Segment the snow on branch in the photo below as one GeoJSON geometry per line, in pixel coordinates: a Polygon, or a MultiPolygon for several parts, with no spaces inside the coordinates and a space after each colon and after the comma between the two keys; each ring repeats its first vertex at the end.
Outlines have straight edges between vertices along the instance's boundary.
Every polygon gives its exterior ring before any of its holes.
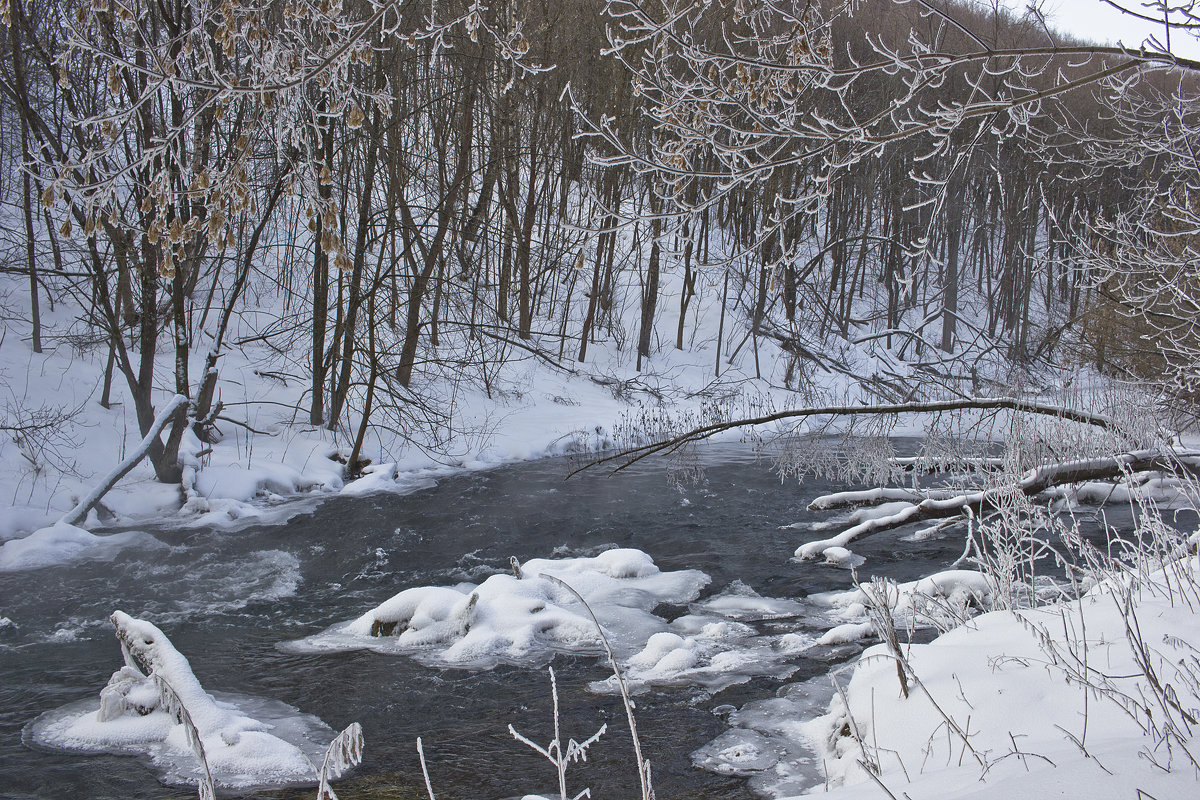
{"type": "MultiPolygon", "coordinates": [[[[941,491],[889,513],[862,521],[832,537],[807,543],[797,548],[794,556],[799,559],[812,559],[833,547],[844,547],[852,541],[867,535],[897,528],[910,523],[929,520],[947,520],[971,515],[977,518],[989,507],[995,507],[1001,498],[1018,492],[1030,498],[1058,485],[1119,477],[1128,473],[1152,470],[1171,470],[1181,467],[1194,470],[1200,457],[1200,452],[1168,452],[1156,449],[1123,453],[1115,456],[1083,459],[1039,466],[1026,472],[1018,481],[990,488],[947,495],[941,491]]],[[[870,492],[857,493],[840,493],[815,499],[809,507],[813,509],[829,508],[844,503],[847,495],[860,495],[863,500],[873,499],[870,492]]]]}

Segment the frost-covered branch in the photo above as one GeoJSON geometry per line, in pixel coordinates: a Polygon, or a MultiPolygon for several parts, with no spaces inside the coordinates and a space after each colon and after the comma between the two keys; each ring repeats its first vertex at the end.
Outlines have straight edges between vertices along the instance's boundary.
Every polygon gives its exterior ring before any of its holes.
{"type": "Polygon", "coordinates": [[[355,721],[345,728],[330,744],[325,754],[319,774],[319,782],[317,800],[339,800],[329,782],[332,778],[361,763],[364,743],[361,725],[355,721]]]}
{"type": "Polygon", "coordinates": [[[613,462],[620,462],[614,471],[620,471],[645,458],[660,453],[670,453],[687,444],[701,441],[724,431],[740,428],[747,428],[784,420],[797,420],[819,416],[851,417],[860,416],[886,416],[909,413],[934,413],[971,410],[992,411],[1006,410],[1052,417],[1106,429],[1112,427],[1112,421],[1103,415],[1016,398],[999,397],[995,398],[967,398],[956,400],[878,405],[833,405],[791,409],[755,417],[723,421],[698,427],[674,437],[625,450],[589,463],[570,474],[596,466],[613,462]]]}
{"type": "MultiPolygon", "coordinates": [[[[853,540],[872,534],[923,521],[981,517],[1004,498],[1016,492],[1028,497],[1036,496],[1055,486],[1097,480],[1117,478],[1130,473],[1151,470],[1171,471],[1182,467],[1194,471],[1200,464],[1200,452],[1170,452],[1162,450],[1145,450],[1108,457],[1084,459],[1040,466],[1028,471],[1016,482],[978,490],[957,493],[935,490],[931,496],[880,516],[864,520],[832,537],[806,543],[797,548],[795,557],[810,560],[832,547],[844,547],[853,540]]],[[[816,498],[808,508],[813,509],[827,508],[841,503],[845,494],[816,498]]]]}

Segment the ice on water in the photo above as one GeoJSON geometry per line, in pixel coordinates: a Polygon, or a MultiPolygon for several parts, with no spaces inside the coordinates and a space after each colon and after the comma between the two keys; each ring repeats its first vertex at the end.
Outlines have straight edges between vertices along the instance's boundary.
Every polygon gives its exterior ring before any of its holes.
{"type": "Polygon", "coordinates": [[[106,535],[96,535],[76,526],[60,522],[40,529],[27,536],[8,540],[0,544],[0,571],[11,571],[41,568],[81,560],[109,560],[115,558],[120,550],[133,546],[146,549],[165,546],[148,533],[132,531],[106,535]]]}
{"type": "Polygon", "coordinates": [[[780,688],[775,697],[753,701],[729,714],[730,729],[691,754],[694,766],[719,774],[747,777],[751,788],[756,794],[774,797],[793,795],[820,785],[823,777],[814,742],[816,734],[812,720],[823,712],[832,697],[833,687],[827,676],[822,675],[804,682],[789,684],[780,688]]]}
{"type": "Polygon", "coordinates": [[[111,617],[126,661],[95,698],[80,701],[43,714],[28,725],[24,736],[41,747],[71,751],[145,756],[169,784],[195,784],[202,776],[202,767],[190,742],[183,718],[187,718],[194,727],[216,786],[231,789],[315,783],[316,767],[335,732],[318,719],[277,701],[228,695],[209,695],[197,680],[187,660],[155,625],[117,611],[111,617]]]}

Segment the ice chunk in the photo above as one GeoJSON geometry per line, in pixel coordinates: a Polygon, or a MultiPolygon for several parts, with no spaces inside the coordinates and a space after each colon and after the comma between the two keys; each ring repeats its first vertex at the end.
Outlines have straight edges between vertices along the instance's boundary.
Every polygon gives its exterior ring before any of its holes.
{"type": "Polygon", "coordinates": [[[718,774],[727,775],[746,776],[772,768],[777,764],[779,759],[769,739],[754,731],[741,728],[736,728],[726,732],[691,754],[692,761],[695,766],[718,774]]]}
{"type": "Polygon", "coordinates": [[[874,626],[869,621],[861,623],[848,623],[836,626],[826,632],[816,640],[818,645],[834,645],[850,643],[876,636],[874,626]]]}
{"type": "Polygon", "coordinates": [[[718,614],[728,618],[746,621],[757,621],[800,616],[806,609],[804,605],[792,600],[763,597],[739,580],[735,580],[730,586],[720,593],[696,605],[698,611],[718,614]]]}
{"type": "Polygon", "coordinates": [[[801,683],[793,683],[780,688],[776,697],[753,701],[727,715],[732,729],[692,753],[692,762],[698,767],[721,774],[747,776],[751,790],[760,796],[775,797],[795,795],[821,784],[822,770],[815,752],[813,719],[827,707],[833,692],[828,676],[822,675],[801,683]]]}
{"type": "Polygon", "coordinates": [[[862,565],[865,561],[864,557],[855,554],[846,548],[837,546],[833,546],[821,551],[825,558],[825,563],[843,569],[852,569],[862,565]]]}
{"type": "Polygon", "coordinates": [[[319,763],[334,732],[319,720],[282,703],[252,698],[217,698],[204,691],[185,658],[156,626],[118,611],[111,615],[126,663],[114,674],[96,699],[77,702],[43,714],[26,726],[26,737],[43,747],[83,752],[145,755],[170,784],[193,784],[204,778],[204,768],[196,754],[201,749],[215,786],[231,789],[316,783],[315,759],[319,763]],[[199,743],[197,748],[188,730],[189,722],[199,743]]]}
{"type": "MultiPolygon", "coordinates": [[[[653,686],[671,686],[692,685],[702,687],[711,694],[758,676],[786,677],[797,669],[796,656],[814,645],[812,637],[802,633],[763,634],[750,624],[717,616],[691,614],[675,619],[667,630],[650,636],[643,649],[626,660],[624,668],[627,686],[634,692],[644,691],[653,686]]],[[[615,677],[589,684],[593,691],[612,694],[618,691],[615,677]]],[[[768,604],[791,602],[767,598],[759,598],[768,604]]]]}

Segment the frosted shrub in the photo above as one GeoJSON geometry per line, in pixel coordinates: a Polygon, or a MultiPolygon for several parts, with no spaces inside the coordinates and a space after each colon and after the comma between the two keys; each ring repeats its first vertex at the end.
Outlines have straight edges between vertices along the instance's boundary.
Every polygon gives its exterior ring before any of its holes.
{"type": "MultiPolygon", "coordinates": [[[[570,739],[564,747],[561,739],[560,730],[559,699],[555,674],[552,667],[548,668],[553,706],[554,737],[544,748],[520,733],[510,724],[507,728],[513,737],[543,756],[553,764],[557,773],[560,800],[568,800],[566,784],[566,772],[570,764],[579,761],[586,761],[588,749],[600,739],[607,730],[607,724],[603,725],[593,734],[582,742],[570,739]]],[[[580,800],[591,795],[590,788],[585,788],[575,795],[569,800],[580,800]]]]}

